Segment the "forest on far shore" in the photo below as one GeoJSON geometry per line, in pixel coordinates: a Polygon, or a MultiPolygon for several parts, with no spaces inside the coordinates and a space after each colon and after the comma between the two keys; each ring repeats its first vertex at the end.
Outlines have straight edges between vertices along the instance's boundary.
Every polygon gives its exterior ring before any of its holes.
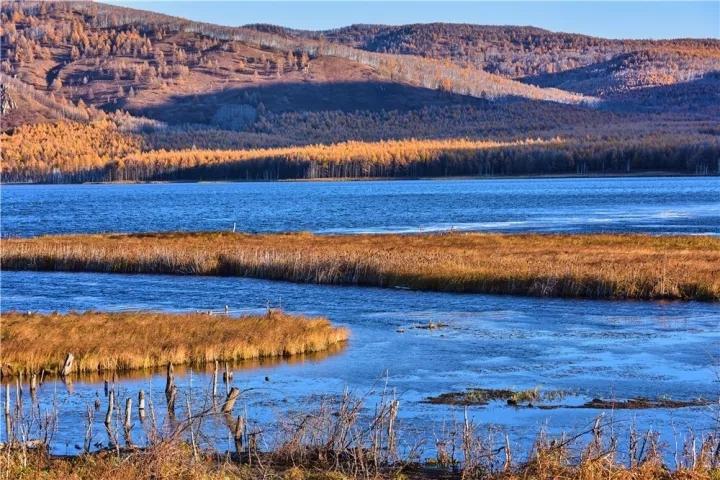
{"type": "Polygon", "coordinates": [[[412,139],[368,142],[350,141],[332,144],[250,149],[144,149],[144,140],[140,135],[124,133],[110,119],[88,123],[66,122],[21,127],[12,135],[1,135],[3,147],[2,177],[4,182],[82,182],[182,180],[261,180],[339,178],[474,176],[557,174],[634,174],[659,171],[686,174],[717,174],[720,167],[720,140],[710,141],[686,135],[648,135],[638,139],[586,138],[581,139],[557,137],[501,141],[457,139],[432,140],[412,139]]]}

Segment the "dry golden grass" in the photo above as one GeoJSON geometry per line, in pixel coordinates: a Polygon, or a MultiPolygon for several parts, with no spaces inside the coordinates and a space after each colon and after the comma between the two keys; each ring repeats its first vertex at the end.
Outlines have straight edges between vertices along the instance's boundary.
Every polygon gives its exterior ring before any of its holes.
{"type": "Polygon", "coordinates": [[[26,452],[16,449],[0,453],[0,471],[7,473],[1,478],[58,480],[62,479],[125,480],[147,478],[162,480],[191,479],[214,480],[248,480],[260,478],[283,480],[343,480],[372,478],[379,480],[415,479],[420,480],[462,480],[466,479],[489,480],[536,480],[559,479],[588,480],[608,479],[617,480],[713,480],[718,478],[720,471],[702,462],[693,468],[668,469],[656,459],[651,459],[630,468],[605,457],[585,459],[575,466],[553,452],[540,452],[536,460],[508,471],[465,472],[416,464],[389,466],[378,472],[358,471],[354,474],[332,465],[311,463],[307,465],[273,461],[274,454],[263,455],[263,464],[248,465],[229,460],[226,456],[202,455],[196,459],[189,445],[178,443],[163,443],[146,449],[117,453],[109,451],[72,457],[53,457],[42,449],[26,452]]]}
{"type": "Polygon", "coordinates": [[[53,236],[4,240],[1,264],[7,270],[51,270],[132,273],[241,276],[310,283],[400,287],[434,291],[512,294],[564,297],[649,299],[720,300],[720,238],[701,236],[587,235],[529,235],[471,234],[322,236],[301,233],[257,235],[226,233],[169,233],[163,234],[53,236]]]}
{"type": "Polygon", "coordinates": [[[346,329],[332,326],[328,319],[295,316],[273,311],[267,315],[231,317],[198,313],[176,314],[153,312],[112,313],[92,312],[61,314],[25,314],[14,312],[2,314],[0,365],[13,371],[36,372],[43,368],[50,371],[61,370],[66,353],[71,352],[75,357],[73,372],[119,371],[160,366],[168,363],[200,365],[216,360],[233,361],[266,357],[278,357],[325,350],[348,339],[349,333],[346,329]]]}

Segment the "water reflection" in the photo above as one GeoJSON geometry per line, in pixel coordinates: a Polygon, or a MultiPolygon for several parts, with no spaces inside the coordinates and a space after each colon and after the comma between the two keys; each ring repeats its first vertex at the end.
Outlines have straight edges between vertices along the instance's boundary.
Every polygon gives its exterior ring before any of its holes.
{"type": "MultiPolygon", "coordinates": [[[[114,372],[87,372],[75,373],[66,377],[57,377],[53,374],[43,375],[43,380],[51,381],[58,381],[64,385],[66,390],[69,394],[73,393],[75,382],[86,386],[105,385],[109,382],[116,383],[131,380],[147,379],[163,373],[166,367],[154,367],[156,368],[137,369],[114,372]]],[[[244,360],[224,362],[234,371],[252,370],[261,368],[268,369],[280,365],[303,365],[310,366],[315,363],[320,362],[329,357],[340,353],[347,348],[348,342],[337,344],[332,344],[326,350],[278,357],[264,357],[244,360]]],[[[208,363],[203,365],[173,365],[175,374],[182,377],[193,373],[197,375],[208,375],[214,372],[214,363],[208,363]]],[[[0,380],[0,384],[15,384],[15,377],[4,376],[0,380]]],[[[23,384],[30,390],[29,378],[23,384]]]]}

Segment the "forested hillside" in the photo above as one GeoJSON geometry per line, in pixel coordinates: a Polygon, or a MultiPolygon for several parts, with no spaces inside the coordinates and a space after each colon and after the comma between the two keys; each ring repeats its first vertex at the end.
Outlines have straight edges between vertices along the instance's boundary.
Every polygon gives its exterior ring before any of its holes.
{"type": "Polygon", "coordinates": [[[569,88],[569,90],[597,94],[655,85],[662,85],[693,80],[720,67],[720,41],[716,39],[697,40],[687,39],[660,41],[626,40],[611,40],[576,34],[558,33],[532,27],[491,26],[460,24],[434,23],[397,26],[369,25],[355,25],[335,30],[319,32],[304,32],[288,30],[266,25],[253,25],[256,29],[283,35],[317,38],[371,51],[415,55],[438,59],[448,59],[459,65],[470,66],[511,78],[521,79],[533,83],[533,77],[574,71],[593,65],[614,75],[612,86],[598,85],[594,88],[569,88]]]}
{"type": "Polygon", "coordinates": [[[3,2],[1,16],[3,181],[142,180],[184,178],[275,178],[345,176],[475,175],[553,173],[628,173],[659,170],[706,174],[716,172],[720,109],[720,43],[716,40],[615,41],[525,27],[436,24],[392,27],[359,25],[326,32],[299,32],[265,24],[234,28],[201,23],[155,13],[88,2],[3,2]],[[390,146],[397,156],[379,162],[366,151],[390,146]],[[462,156],[450,147],[468,141],[494,144],[493,148],[464,148],[462,156]],[[335,153],[330,159],[301,147],[322,144],[335,153]],[[423,146],[429,141],[442,141],[429,161],[423,146]]]}

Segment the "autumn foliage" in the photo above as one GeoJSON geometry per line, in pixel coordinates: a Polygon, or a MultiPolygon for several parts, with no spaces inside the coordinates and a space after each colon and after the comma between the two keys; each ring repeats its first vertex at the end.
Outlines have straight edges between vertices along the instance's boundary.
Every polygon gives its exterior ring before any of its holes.
{"type": "Polygon", "coordinates": [[[104,169],[106,165],[139,150],[141,142],[136,136],[119,132],[112,121],[105,120],[86,124],[71,122],[45,123],[20,127],[13,135],[1,134],[0,139],[2,146],[2,178],[7,181],[35,178],[50,181],[54,178],[61,179],[63,174],[71,172],[78,181],[94,179],[93,172],[98,169],[104,169]]]}
{"type": "Polygon", "coordinates": [[[226,150],[212,149],[156,150],[144,151],[141,136],[121,131],[111,120],[87,123],[61,122],[20,127],[12,135],[2,134],[2,177],[5,182],[147,181],[152,180],[295,179],[366,177],[398,177],[476,175],[501,175],[553,173],[630,172],[648,170],[680,171],[705,174],[717,172],[720,141],[700,142],[689,136],[648,136],[631,143],[609,139],[566,139],[562,137],[500,141],[460,139],[424,140],[413,139],[370,142],[349,141],[328,145],[226,150]]]}

